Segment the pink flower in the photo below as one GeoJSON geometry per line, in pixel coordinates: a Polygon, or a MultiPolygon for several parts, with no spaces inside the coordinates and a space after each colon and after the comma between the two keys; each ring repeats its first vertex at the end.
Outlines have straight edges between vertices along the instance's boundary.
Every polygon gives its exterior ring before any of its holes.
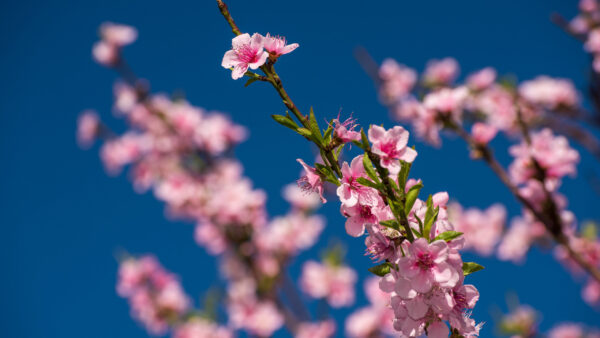
{"type": "Polygon", "coordinates": [[[373,206],[378,203],[378,196],[375,190],[358,183],[357,179],[361,177],[367,177],[363,163],[363,155],[359,155],[353,159],[350,166],[345,161],[342,165],[341,171],[343,176],[341,181],[341,185],[337,188],[337,194],[342,204],[347,207],[354,207],[360,200],[362,204],[373,206]]]}
{"type": "Polygon", "coordinates": [[[531,235],[530,224],[527,220],[517,217],[512,220],[511,225],[507,232],[505,234],[498,248],[497,255],[500,260],[509,260],[518,263],[522,262],[525,255],[531,246],[533,239],[531,235]]]}
{"type": "Polygon", "coordinates": [[[596,281],[597,280],[590,279],[586,284],[583,290],[582,291],[582,297],[585,302],[592,306],[594,306],[600,304],[600,282],[596,281]]]}
{"type": "Polygon", "coordinates": [[[445,323],[441,321],[435,321],[429,325],[428,330],[428,337],[433,338],[447,338],[450,333],[449,329],[445,323]]]}
{"type": "Polygon", "coordinates": [[[391,129],[386,131],[383,127],[373,125],[369,128],[368,135],[369,141],[372,142],[372,152],[379,156],[381,165],[389,170],[391,175],[397,175],[400,170],[400,164],[399,159],[410,163],[413,162],[417,155],[417,153],[414,149],[407,147],[409,132],[400,126],[396,126],[391,129]]]}
{"type": "Polygon", "coordinates": [[[276,305],[271,302],[259,302],[255,300],[247,301],[242,300],[232,302],[228,307],[228,311],[232,325],[237,328],[243,328],[247,330],[251,333],[260,336],[268,337],[273,335],[273,333],[283,326],[284,321],[284,317],[278,310],[276,305]]]}
{"type": "Polygon", "coordinates": [[[128,45],[132,43],[136,40],[138,35],[137,30],[133,27],[127,25],[111,23],[112,22],[106,22],[101,24],[100,29],[100,35],[102,40],[113,46],[118,47],[122,47],[128,45]]]}
{"type": "Polygon", "coordinates": [[[91,146],[98,134],[100,123],[98,116],[96,112],[92,110],[86,110],[81,113],[78,119],[77,124],[77,140],[79,145],[84,148],[91,146]]]}
{"type": "Polygon", "coordinates": [[[344,122],[340,122],[338,118],[333,121],[334,125],[334,133],[337,139],[344,143],[347,143],[353,141],[360,141],[361,137],[360,133],[353,130],[356,127],[355,120],[351,118],[347,118],[344,122]]]}
{"type": "Polygon", "coordinates": [[[354,287],[357,277],[356,272],[347,266],[336,266],[328,264],[322,264],[315,261],[308,261],[304,263],[300,280],[300,286],[303,292],[316,299],[325,298],[330,305],[337,308],[351,305],[354,301],[355,297],[354,292],[354,287]]]}
{"type": "Polygon", "coordinates": [[[380,94],[383,102],[390,104],[395,102],[409,94],[415,84],[417,79],[417,75],[415,71],[403,65],[398,64],[395,60],[387,58],[382,64],[379,69],[379,77],[381,80],[380,94]]]}
{"type": "Polygon", "coordinates": [[[320,199],[318,194],[314,193],[308,193],[302,189],[296,184],[289,184],[284,187],[283,192],[283,196],[286,201],[291,204],[294,208],[305,211],[316,209],[320,204],[320,199]]]}
{"type": "Polygon", "coordinates": [[[579,155],[577,151],[569,146],[568,140],[563,136],[554,136],[550,129],[546,128],[531,135],[531,146],[524,142],[509,148],[510,154],[516,158],[510,166],[509,171],[512,179],[517,183],[523,183],[536,176],[536,169],[531,160],[533,158],[540,165],[548,179],[559,179],[566,175],[574,175],[576,172],[576,165],[579,161],[579,155]]]}
{"type": "Polygon", "coordinates": [[[386,259],[390,259],[394,257],[395,252],[396,248],[393,241],[386,236],[382,231],[380,225],[368,224],[367,223],[366,228],[368,230],[369,236],[365,240],[365,247],[366,245],[365,255],[370,255],[372,259],[376,261],[380,261],[386,259]]]}
{"type": "Polygon", "coordinates": [[[598,5],[597,0],[580,0],[579,5],[580,10],[583,12],[593,12],[598,10],[598,5]]]}
{"type": "Polygon", "coordinates": [[[491,125],[485,123],[479,122],[475,122],[472,127],[472,134],[473,138],[476,142],[480,144],[485,145],[491,141],[495,137],[497,133],[497,128],[491,125]]]}
{"type": "Polygon", "coordinates": [[[118,48],[104,41],[101,41],[94,44],[92,50],[92,54],[95,61],[102,65],[106,66],[110,66],[115,64],[119,57],[119,53],[118,48]]]}
{"type": "Polygon", "coordinates": [[[552,329],[548,334],[548,338],[580,338],[584,337],[584,331],[581,325],[572,323],[562,323],[552,329]]]}
{"type": "Polygon", "coordinates": [[[455,286],[459,279],[459,272],[454,269],[447,261],[448,259],[449,249],[445,241],[438,240],[429,244],[425,238],[419,238],[409,245],[406,257],[400,257],[398,261],[399,271],[408,281],[412,289],[422,293],[430,291],[434,284],[440,284],[446,287],[451,287],[455,286]]]}
{"type": "Polygon", "coordinates": [[[296,334],[295,333],[295,338],[327,338],[331,337],[335,334],[336,326],[334,320],[324,320],[326,321],[314,322],[306,322],[299,324],[296,334]]]}
{"type": "Polygon", "coordinates": [[[481,255],[488,256],[492,254],[495,246],[499,241],[503,230],[506,217],[506,209],[501,205],[497,204],[490,207],[484,211],[472,208],[463,211],[461,206],[458,203],[450,204],[449,210],[450,220],[455,227],[455,230],[463,233],[465,238],[465,249],[472,249],[481,255]]]}
{"type": "Polygon", "coordinates": [[[423,75],[423,79],[426,84],[435,86],[440,85],[447,85],[451,83],[455,80],[458,75],[459,71],[459,67],[458,63],[455,59],[451,58],[445,58],[441,60],[432,60],[428,62],[427,66],[423,75]]]}
{"type": "Polygon", "coordinates": [[[423,101],[423,104],[425,108],[438,112],[444,115],[451,116],[458,120],[460,120],[464,106],[469,94],[468,89],[462,86],[455,88],[443,88],[426,95],[423,101]]]}
{"type": "Polygon", "coordinates": [[[197,225],[195,229],[194,236],[195,242],[204,247],[210,254],[215,255],[222,254],[227,247],[227,241],[223,233],[219,229],[219,228],[211,223],[207,222],[202,222],[197,225]]]}
{"type": "Polygon", "coordinates": [[[181,325],[177,326],[173,334],[173,338],[229,338],[233,337],[233,332],[227,328],[219,325],[204,318],[198,317],[193,317],[181,325]]]}
{"type": "Polygon", "coordinates": [[[234,79],[238,79],[244,76],[248,68],[257,69],[265,63],[268,57],[268,52],[263,50],[265,39],[263,36],[257,33],[253,34],[251,38],[249,34],[245,33],[237,36],[232,39],[232,49],[226,52],[222,61],[222,67],[227,68],[233,68],[232,77],[234,79]]]}
{"type": "Polygon", "coordinates": [[[301,177],[298,181],[298,185],[304,190],[309,192],[313,192],[313,191],[318,193],[321,199],[322,203],[326,203],[326,199],[323,196],[323,182],[320,176],[317,172],[315,168],[309,166],[301,159],[296,159],[303,167],[305,172],[305,176],[301,177]]]}
{"type": "Polygon", "coordinates": [[[556,79],[545,76],[540,76],[533,80],[523,82],[519,87],[519,94],[527,101],[532,104],[541,106],[551,110],[563,107],[571,108],[577,106],[579,102],[579,95],[572,82],[566,79],[556,79]]]}
{"type": "Polygon", "coordinates": [[[480,111],[487,116],[487,124],[497,127],[498,129],[508,131],[514,128],[517,115],[515,108],[514,100],[512,94],[502,87],[498,85],[493,85],[482,92],[479,93],[469,101],[469,109],[480,111]]]}
{"type": "Polygon", "coordinates": [[[264,40],[264,48],[271,54],[278,57],[279,56],[290,53],[300,45],[297,43],[286,45],[286,41],[284,37],[271,36],[268,32],[264,40]]]}
{"type": "Polygon", "coordinates": [[[479,71],[470,75],[467,79],[467,85],[472,89],[478,91],[484,90],[492,85],[496,79],[497,72],[491,67],[487,67],[479,71]]]}
{"type": "Polygon", "coordinates": [[[381,221],[393,218],[390,210],[380,206],[373,206],[366,204],[357,203],[350,207],[343,204],[341,207],[341,213],[348,218],[345,223],[345,228],[349,236],[358,237],[364,234],[365,226],[370,225],[377,225],[381,221]]]}

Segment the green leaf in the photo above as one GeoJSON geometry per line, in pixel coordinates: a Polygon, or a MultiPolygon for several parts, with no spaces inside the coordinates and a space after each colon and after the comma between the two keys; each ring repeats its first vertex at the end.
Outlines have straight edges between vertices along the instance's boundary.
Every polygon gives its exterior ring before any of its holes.
{"type": "Polygon", "coordinates": [[[423,184],[419,182],[410,188],[406,195],[405,209],[405,214],[409,214],[412,209],[413,206],[417,199],[421,189],[423,188],[423,184]]]}
{"type": "Polygon", "coordinates": [[[438,235],[434,240],[439,240],[450,241],[464,234],[462,232],[452,231],[447,231],[438,235]]]}
{"type": "Polygon", "coordinates": [[[313,108],[311,106],[310,111],[308,125],[309,130],[311,131],[314,136],[314,141],[320,146],[322,146],[322,142],[323,138],[314,114],[313,108]]]}
{"type": "Polygon", "coordinates": [[[463,263],[462,267],[464,276],[466,276],[470,274],[481,270],[485,268],[484,267],[474,262],[463,262],[463,263]]]}
{"type": "Polygon", "coordinates": [[[271,116],[274,120],[282,125],[287,127],[293,130],[296,130],[297,132],[298,127],[297,125],[290,117],[281,115],[274,115],[276,114],[272,115],[271,116]]]}
{"type": "Polygon", "coordinates": [[[408,163],[404,161],[400,161],[401,163],[401,169],[398,175],[398,181],[399,187],[403,190],[401,191],[405,191],[406,183],[408,179],[409,173],[412,166],[412,163],[408,163]]]}
{"type": "Polygon", "coordinates": [[[419,228],[421,233],[423,233],[424,227],[422,220],[415,214],[414,215],[414,216],[417,220],[419,224],[419,228]]]}
{"type": "Polygon", "coordinates": [[[312,140],[313,138],[312,132],[309,130],[305,128],[298,128],[296,131],[301,135],[312,140]]]}
{"type": "Polygon", "coordinates": [[[379,190],[380,188],[380,186],[378,184],[367,179],[362,177],[358,177],[360,178],[357,178],[357,182],[365,186],[374,188],[379,190]]]}
{"type": "Polygon", "coordinates": [[[370,272],[378,276],[383,277],[387,274],[390,273],[392,267],[392,263],[386,262],[375,266],[374,266],[368,269],[370,272]]]}
{"type": "Polygon", "coordinates": [[[257,77],[252,77],[248,79],[244,85],[246,87],[247,87],[254,82],[259,80],[259,78],[257,77]]]}
{"type": "Polygon", "coordinates": [[[380,221],[379,224],[386,227],[391,228],[395,230],[399,230],[400,226],[396,219],[389,219],[391,220],[380,221]]]}
{"type": "Polygon", "coordinates": [[[361,136],[362,148],[365,150],[370,149],[370,144],[368,140],[368,138],[364,131],[365,130],[361,128],[361,136]]]}
{"type": "Polygon", "coordinates": [[[366,152],[365,152],[363,156],[363,166],[367,174],[373,181],[378,182],[379,182],[375,171],[373,167],[373,165],[366,152]]]}
{"type": "Polygon", "coordinates": [[[427,201],[427,209],[425,217],[423,236],[429,240],[429,236],[431,228],[433,224],[436,220],[439,212],[439,207],[433,208],[432,196],[430,195],[427,201]]]}

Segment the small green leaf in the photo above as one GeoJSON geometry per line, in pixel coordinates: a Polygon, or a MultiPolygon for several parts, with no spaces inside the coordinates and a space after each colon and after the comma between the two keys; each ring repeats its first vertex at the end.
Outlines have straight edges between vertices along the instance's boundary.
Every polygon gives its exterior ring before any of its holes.
{"type": "Polygon", "coordinates": [[[439,207],[433,208],[433,204],[431,195],[430,195],[427,201],[427,209],[425,217],[424,228],[423,234],[425,238],[429,239],[429,236],[431,228],[433,224],[437,219],[437,218],[439,211],[439,207]]]}
{"type": "Polygon", "coordinates": [[[406,195],[405,209],[404,209],[406,214],[409,214],[412,209],[413,206],[417,199],[421,189],[423,188],[423,184],[419,182],[410,188],[406,195]]]}
{"type": "Polygon", "coordinates": [[[305,128],[298,128],[296,131],[301,135],[307,138],[312,139],[312,132],[309,130],[305,128]]]}
{"type": "Polygon", "coordinates": [[[254,82],[259,80],[259,78],[257,77],[252,77],[248,79],[244,85],[246,87],[247,87],[254,82]]]}
{"type": "Polygon", "coordinates": [[[363,166],[367,174],[373,181],[378,182],[379,182],[371,161],[369,158],[367,153],[365,152],[363,156],[363,166]]]}
{"type": "Polygon", "coordinates": [[[470,274],[481,270],[485,268],[484,267],[474,262],[463,262],[463,263],[462,267],[464,276],[466,276],[470,274]]]}
{"type": "Polygon", "coordinates": [[[362,148],[365,150],[370,149],[370,144],[368,140],[367,136],[364,131],[365,130],[361,128],[361,136],[362,148]]]}
{"type": "Polygon", "coordinates": [[[315,142],[317,142],[317,145],[321,146],[323,138],[314,114],[313,108],[311,106],[310,110],[308,126],[314,137],[315,142]]]}
{"type": "Polygon", "coordinates": [[[392,263],[386,262],[375,266],[374,266],[368,269],[370,272],[378,276],[383,277],[387,274],[390,273],[392,267],[392,263]]]}
{"type": "Polygon", "coordinates": [[[398,175],[398,183],[400,188],[401,188],[403,192],[405,189],[412,163],[408,163],[404,161],[400,161],[401,163],[401,169],[398,175]]]}
{"type": "Polygon", "coordinates": [[[395,230],[399,230],[400,226],[396,219],[392,219],[390,220],[380,221],[379,224],[386,227],[391,228],[395,230]]]}
{"type": "Polygon", "coordinates": [[[365,186],[374,188],[379,190],[380,186],[378,184],[367,179],[362,177],[358,177],[360,178],[357,178],[357,182],[365,186]]]}
{"type": "Polygon", "coordinates": [[[434,240],[439,240],[450,241],[464,234],[462,232],[452,231],[447,231],[438,235],[434,240]]]}
{"type": "Polygon", "coordinates": [[[293,130],[297,130],[298,128],[297,124],[290,118],[288,116],[278,115],[271,115],[272,118],[277,122],[293,130]]]}

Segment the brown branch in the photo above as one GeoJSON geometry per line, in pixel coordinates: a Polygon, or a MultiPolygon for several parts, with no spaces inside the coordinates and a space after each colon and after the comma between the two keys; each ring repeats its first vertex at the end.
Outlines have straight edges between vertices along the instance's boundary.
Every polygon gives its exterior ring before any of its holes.
{"type": "Polygon", "coordinates": [[[228,7],[223,1],[219,0],[217,0],[218,7],[221,13],[228,23],[231,28],[233,33],[237,36],[242,34],[240,30],[236,24],[234,20],[230,14],[228,7]]]}

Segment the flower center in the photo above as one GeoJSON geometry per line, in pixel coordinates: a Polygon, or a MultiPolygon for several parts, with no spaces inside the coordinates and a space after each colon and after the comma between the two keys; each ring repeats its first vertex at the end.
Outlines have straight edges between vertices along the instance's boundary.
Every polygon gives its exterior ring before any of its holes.
{"type": "Polygon", "coordinates": [[[417,266],[422,270],[430,270],[434,265],[433,259],[429,253],[419,253],[417,256],[417,266]]]}

